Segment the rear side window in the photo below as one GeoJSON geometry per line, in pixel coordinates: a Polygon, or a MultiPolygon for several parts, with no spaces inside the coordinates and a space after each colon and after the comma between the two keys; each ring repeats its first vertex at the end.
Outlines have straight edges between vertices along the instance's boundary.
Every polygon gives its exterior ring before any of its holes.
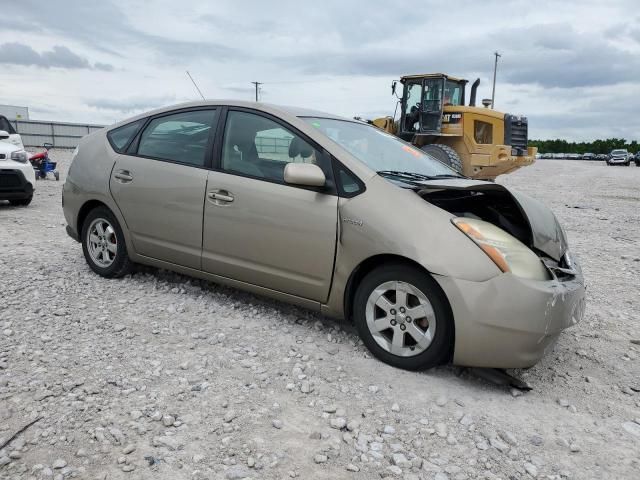
{"type": "Polygon", "coordinates": [[[133,122],[110,131],[107,135],[109,141],[113,149],[120,153],[122,153],[131,140],[136,134],[144,122],[144,118],[134,122],[133,122]]]}
{"type": "Polygon", "coordinates": [[[204,166],[209,138],[216,121],[217,110],[199,110],[195,111],[182,112],[153,119],[142,132],[139,143],[137,155],[198,166],[204,166]]]}

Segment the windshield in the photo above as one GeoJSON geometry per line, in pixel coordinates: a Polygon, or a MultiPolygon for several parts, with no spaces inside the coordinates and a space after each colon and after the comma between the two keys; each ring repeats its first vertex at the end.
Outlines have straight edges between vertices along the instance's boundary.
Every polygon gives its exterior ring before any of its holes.
{"type": "Polygon", "coordinates": [[[616,149],[611,152],[611,154],[616,155],[622,154],[626,154],[627,152],[627,150],[621,149],[616,149]]]}
{"type": "Polygon", "coordinates": [[[452,176],[461,176],[439,161],[423,152],[419,149],[375,127],[365,124],[342,120],[303,117],[301,118],[319,130],[330,139],[348,151],[359,160],[377,172],[392,173],[411,173],[429,177],[452,176]]]}

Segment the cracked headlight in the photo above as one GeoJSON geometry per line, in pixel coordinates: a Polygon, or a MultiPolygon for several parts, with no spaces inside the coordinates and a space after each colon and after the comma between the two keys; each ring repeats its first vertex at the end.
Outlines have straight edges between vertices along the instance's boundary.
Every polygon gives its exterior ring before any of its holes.
{"type": "Polygon", "coordinates": [[[500,228],[488,222],[473,218],[459,217],[452,220],[455,226],[480,247],[502,272],[510,272],[514,275],[523,278],[537,280],[546,280],[550,279],[549,273],[539,257],[529,248],[516,238],[500,228]]]}
{"type": "Polygon", "coordinates": [[[27,163],[28,159],[29,159],[29,155],[26,151],[22,150],[11,152],[10,159],[22,163],[27,163]]]}

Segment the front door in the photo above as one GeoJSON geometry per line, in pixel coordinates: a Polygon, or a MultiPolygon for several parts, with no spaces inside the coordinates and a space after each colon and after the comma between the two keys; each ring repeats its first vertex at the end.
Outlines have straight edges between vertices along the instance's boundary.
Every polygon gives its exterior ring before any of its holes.
{"type": "Polygon", "coordinates": [[[152,119],[134,142],[128,153],[119,155],[113,168],[110,183],[111,192],[124,218],[137,253],[179,265],[199,269],[201,265],[202,226],[203,208],[208,171],[205,167],[210,158],[211,144],[216,123],[217,110],[207,109],[164,114],[152,119]]]}
{"type": "Polygon", "coordinates": [[[331,173],[328,157],[291,128],[272,118],[250,111],[230,110],[226,121],[218,171],[209,172],[204,213],[202,265],[204,271],[316,301],[326,301],[330,288],[336,244],[338,198],[332,191],[298,187],[285,184],[283,178],[284,167],[291,162],[312,162],[318,164],[330,179],[331,173]]]}
{"type": "Polygon", "coordinates": [[[422,108],[420,116],[420,133],[437,135],[441,133],[442,126],[443,104],[443,100],[444,78],[440,77],[436,78],[424,78],[424,90],[422,102],[422,108]]]}

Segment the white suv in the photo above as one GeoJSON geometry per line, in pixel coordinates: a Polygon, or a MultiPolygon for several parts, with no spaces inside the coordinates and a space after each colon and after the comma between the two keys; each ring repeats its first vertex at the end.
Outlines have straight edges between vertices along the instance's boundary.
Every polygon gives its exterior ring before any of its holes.
{"type": "Polygon", "coordinates": [[[31,202],[35,188],[35,172],[29,160],[29,154],[20,146],[7,142],[9,135],[7,131],[0,131],[0,200],[8,200],[13,205],[19,205],[26,206],[31,202]]]}

